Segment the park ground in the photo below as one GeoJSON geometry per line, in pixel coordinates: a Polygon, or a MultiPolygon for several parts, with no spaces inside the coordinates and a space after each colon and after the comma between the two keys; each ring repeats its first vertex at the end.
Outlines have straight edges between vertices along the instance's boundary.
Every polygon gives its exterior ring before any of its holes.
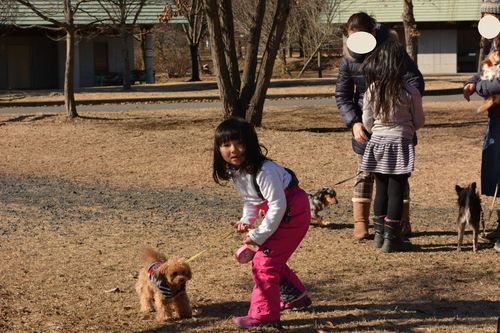
{"type": "MultiPolygon", "coordinates": [[[[237,332],[230,317],[246,313],[252,285],[250,265],[237,264],[232,255],[241,242],[241,236],[220,240],[240,214],[242,203],[231,186],[220,187],[211,180],[212,141],[214,128],[221,119],[221,110],[199,108],[149,111],[81,113],[81,118],[69,122],[62,113],[11,114],[4,110],[0,117],[0,254],[0,332],[237,332]],[[145,245],[155,247],[167,254],[188,257],[204,249],[210,250],[192,263],[193,279],[188,286],[195,318],[165,323],[140,318],[134,286],[141,264],[139,253],[145,245]]],[[[462,100],[454,102],[424,102],[428,123],[419,133],[416,168],[411,178],[413,237],[411,250],[387,255],[373,248],[372,241],[357,242],[352,239],[351,181],[336,186],[339,202],[322,213],[331,224],[324,227],[311,226],[306,237],[289,262],[308,287],[314,304],[310,311],[282,313],[285,332],[494,332],[500,312],[500,261],[491,244],[481,243],[478,253],[471,252],[471,232],[466,234],[464,251],[456,251],[455,221],[457,213],[455,185],[479,181],[482,140],[487,121],[486,116],[474,114],[480,102],[467,103],[462,100]]],[[[304,189],[311,192],[352,176],[356,166],[350,143],[350,132],[345,129],[336,108],[317,106],[312,99],[309,107],[267,107],[258,133],[271,158],[295,171],[304,189]]],[[[491,199],[483,198],[483,207],[488,218],[491,199]]],[[[487,224],[488,230],[494,227],[493,218],[487,224]]]]}
{"type": "MultiPolygon", "coordinates": [[[[186,79],[171,79],[166,82],[155,84],[141,84],[132,86],[132,91],[123,92],[121,86],[96,87],[77,89],[74,97],[78,101],[113,100],[125,101],[128,99],[153,98],[175,98],[198,99],[204,97],[215,97],[220,95],[214,77],[204,77],[204,81],[198,82],[185,82],[186,79]]],[[[315,94],[331,94],[335,93],[334,76],[330,76],[320,79],[310,77],[301,79],[278,80],[283,83],[287,86],[271,86],[268,90],[268,94],[274,95],[315,94]]],[[[31,102],[43,104],[45,102],[64,101],[63,91],[55,90],[13,91],[0,91],[0,107],[8,107],[9,102],[31,102]]],[[[471,74],[460,74],[458,75],[437,75],[425,77],[427,90],[454,89],[460,89],[471,74]]]]}

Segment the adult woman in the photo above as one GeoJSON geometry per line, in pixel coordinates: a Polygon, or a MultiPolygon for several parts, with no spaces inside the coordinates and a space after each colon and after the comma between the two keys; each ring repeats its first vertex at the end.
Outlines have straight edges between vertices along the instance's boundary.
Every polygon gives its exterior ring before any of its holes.
{"type": "MultiPolygon", "coordinates": [[[[500,105],[495,105],[488,110],[488,123],[483,144],[481,168],[481,194],[488,196],[500,196],[500,190],[497,189],[500,187],[500,105]]],[[[479,96],[484,97],[500,94],[500,77],[493,80],[481,80],[478,74],[467,81],[464,87],[464,97],[468,102],[472,94],[477,93],[479,96]]],[[[481,8],[482,15],[493,15],[500,19],[500,1],[494,0],[483,1],[481,8]]],[[[500,253],[500,210],[499,212],[498,226],[495,231],[486,236],[491,239],[497,239],[497,243],[494,248],[500,253]]],[[[493,41],[490,52],[500,52],[500,34],[493,41]]]]}

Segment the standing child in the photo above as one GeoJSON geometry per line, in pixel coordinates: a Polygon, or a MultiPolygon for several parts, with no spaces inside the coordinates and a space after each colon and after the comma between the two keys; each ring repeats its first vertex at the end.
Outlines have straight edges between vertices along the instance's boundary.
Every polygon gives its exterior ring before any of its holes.
{"type": "Polygon", "coordinates": [[[368,88],[364,97],[362,121],[364,126],[372,135],[366,147],[361,165],[361,170],[375,173],[376,191],[374,206],[374,212],[375,246],[385,252],[399,251],[401,245],[400,232],[405,188],[409,177],[414,168],[415,149],[413,142],[414,132],[423,126],[425,119],[422,107],[422,99],[418,90],[405,82],[404,77],[406,70],[405,51],[402,45],[396,40],[387,41],[374,51],[366,60],[364,67],[364,71],[366,82],[368,88]]]}
{"type": "Polygon", "coordinates": [[[243,328],[248,328],[267,325],[279,326],[280,311],[287,309],[301,309],[309,306],[311,302],[303,285],[294,272],[288,267],[287,262],[304,237],[309,227],[310,219],[310,209],[307,195],[298,185],[298,181],[293,172],[266,158],[259,143],[257,135],[252,125],[242,119],[229,119],[222,122],[216,129],[214,143],[213,178],[217,184],[231,179],[243,200],[243,216],[235,225],[236,230],[241,233],[249,231],[243,240],[244,244],[256,246],[257,250],[252,262],[252,276],[254,283],[248,315],[234,318],[235,324],[243,328]],[[256,221],[260,210],[264,211],[265,215],[261,223],[257,228],[250,230],[251,225],[256,221]]]}

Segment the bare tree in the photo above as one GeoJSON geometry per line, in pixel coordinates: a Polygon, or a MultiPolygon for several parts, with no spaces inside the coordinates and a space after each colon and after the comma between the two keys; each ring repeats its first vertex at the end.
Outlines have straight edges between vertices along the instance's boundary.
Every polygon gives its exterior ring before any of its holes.
{"type": "Polygon", "coordinates": [[[4,34],[8,34],[11,29],[16,17],[17,13],[17,6],[14,0],[0,0],[0,36],[1,38],[4,34]]]}
{"type": "Polygon", "coordinates": [[[402,16],[405,34],[405,38],[406,50],[414,62],[417,63],[418,45],[417,39],[420,34],[417,27],[413,12],[413,7],[412,0],[404,0],[403,12],[402,16]]]}
{"type": "MultiPolygon", "coordinates": [[[[233,4],[234,25],[236,33],[239,33],[244,35],[248,35],[255,25],[256,0],[232,0],[232,6],[233,4]]],[[[274,13],[269,10],[265,10],[261,25],[262,26],[261,33],[262,37],[267,37],[273,24],[274,13]]],[[[273,8],[277,5],[277,0],[266,0],[266,8],[273,8]]],[[[266,42],[266,38],[261,38],[260,42],[260,46],[264,47],[266,42]]]]}
{"type": "MultiPolygon", "coordinates": [[[[188,81],[200,81],[199,68],[199,44],[206,34],[207,28],[206,22],[203,13],[203,7],[202,0],[176,0],[175,2],[177,11],[174,15],[183,17],[189,22],[186,24],[182,24],[182,27],[187,39],[189,45],[191,60],[191,79],[188,81]]],[[[167,18],[164,22],[168,21],[172,15],[163,15],[167,18]]],[[[170,6],[170,12],[173,13],[174,11],[170,6]]]]}
{"type": "Polygon", "coordinates": [[[294,21],[299,23],[289,27],[294,35],[299,37],[305,49],[308,51],[309,55],[297,77],[301,77],[316,55],[318,60],[318,77],[322,77],[321,66],[321,49],[325,43],[339,37],[337,37],[340,26],[334,23],[334,18],[339,15],[340,5],[346,1],[338,0],[302,0],[297,2],[297,6],[293,7],[292,15],[296,17],[294,21]]]}
{"type": "MultiPolygon", "coordinates": [[[[78,117],[74,95],[74,79],[73,75],[74,61],[74,48],[76,35],[79,28],[75,25],[75,17],[77,13],[82,12],[81,7],[82,4],[92,0],[76,0],[78,1],[67,0],[51,1],[52,6],[46,7],[43,10],[37,7],[33,1],[27,0],[14,0],[17,4],[27,8],[36,15],[48,23],[52,24],[52,26],[47,26],[41,25],[36,27],[51,30],[64,32],[66,36],[66,57],[64,81],[64,91],[65,109],[69,118],[73,118],[78,117]],[[61,8],[65,19],[61,20],[56,19],[61,14],[61,8]]],[[[96,22],[91,22],[87,26],[92,24],[96,22]]]]}
{"type": "MultiPolygon", "coordinates": [[[[233,0],[233,10],[235,29],[236,38],[238,45],[238,58],[243,58],[242,45],[244,42],[248,42],[248,36],[254,25],[254,15],[256,8],[256,1],[240,0],[233,0]]],[[[267,39],[271,30],[273,24],[274,14],[271,10],[266,10],[261,25],[262,27],[261,32],[261,36],[259,43],[259,48],[265,48],[267,39]]],[[[286,64],[286,54],[281,49],[279,52],[279,57],[282,63],[282,70],[283,74],[289,74],[286,64]]],[[[274,8],[277,4],[276,0],[268,0],[265,5],[269,8],[274,8]]],[[[281,47],[285,47],[287,40],[286,25],[285,27],[285,31],[282,36],[281,47]]]]}
{"type": "Polygon", "coordinates": [[[189,54],[189,49],[185,34],[181,27],[177,25],[166,25],[158,24],[153,29],[153,47],[154,57],[156,60],[154,66],[155,70],[159,75],[167,78],[178,77],[185,77],[191,68],[191,60],[189,54]],[[175,48],[171,46],[175,44],[175,48]]]}
{"type": "Polygon", "coordinates": [[[130,54],[128,46],[128,41],[132,35],[134,27],[135,26],[144,6],[148,3],[148,0],[97,0],[107,17],[111,23],[110,26],[118,30],[121,40],[123,62],[122,70],[123,90],[131,90],[130,69],[130,54]]]}
{"type": "Polygon", "coordinates": [[[0,3],[0,25],[12,23],[16,15],[16,8],[17,8],[14,0],[1,0],[0,3]]]}
{"type": "Polygon", "coordinates": [[[273,9],[273,17],[272,22],[262,55],[262,60],[258,68],[258,56],[262,30],[262,26],[266,12],[266,0],[257,0],[254,9],[246,47],[244,68],[241,78],[240,74],[236,48],[234,22],[232,4],[232,0],[203,0],[210,38],[213,62],[217,72],[218,85],[224,107],[224,117],[227,118],[232,116],[245,118],[256,126],[261,126],[263,108],[275,61],[285,28],[290,9],[290,0],[276,0],[276,4],[273,9]]]}

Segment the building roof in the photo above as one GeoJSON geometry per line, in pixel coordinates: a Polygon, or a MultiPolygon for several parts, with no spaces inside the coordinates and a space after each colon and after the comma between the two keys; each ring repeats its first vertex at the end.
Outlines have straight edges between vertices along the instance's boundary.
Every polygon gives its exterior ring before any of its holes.
{"type": "MultiPolygon", "coordinates": [[[[481,18],[480,13],[481,0],[413,0],[413,9],[416,22],[446,22],[469,21],[477,21],[481,18]]],[[[338,23],[346,23],[351,14],[362,11],[374,16],[377,21],[382,22],[402,22],[403,4],[404,0],[352,0],[350,1],[342,1],[335,22],[338,23]]],[[[340,1],[338,0],[328,0],[331,1],[340,1]]]]}
{"type": "MultiPolygon", "coordinates": [[[[88,0],[80,5],[80,9],[75,16],[75,25],[84,25],[96,21],[96,19],[101,20],[101,24],[109,24],[113,23],[109,18],[106,12],[96,0],[88,0]]],[[[162,14],[166,4],[172,5],[174,12],[176,8],[173,0],[147,0],[136,23],[139,24],[155,24],[159,23],[159,16],[162,14]]],[[[30,0],[31,3],[41,12],[49,17],[58,21],[64,21],[63,4],[63,0],[30,0]]],[[[23,26],[30,25],[52,25],[49,22],[44,20],[37,15],[29,8],[19,4],[17,10],[17,14],[14,21],[15,24],[23,26]]],[[[171,18],[168,23],[187,23],[184,17],[180,16],[171,18]]],[[[127,18],[127,23],[132,23],[134,17],[135,11],[127,18]]]]}

